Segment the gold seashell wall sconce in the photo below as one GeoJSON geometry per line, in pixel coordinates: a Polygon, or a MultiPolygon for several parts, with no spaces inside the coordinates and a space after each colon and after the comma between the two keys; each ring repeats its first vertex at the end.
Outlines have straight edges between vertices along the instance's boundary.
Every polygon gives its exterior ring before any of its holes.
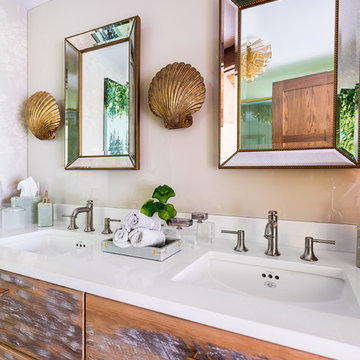
{"type": "Polygon", "coordinates": [[[34,93],[28,100],[27,99],[25,116],[27,125],[31,131],[38,139],[43,140],[49,140],[54,139],[56,131],[61,121],[59,109],[55,99],[49,93],[42,91],[34,93]]]}
{"type": "Polygon", "coordinates": [[[154,114],[164,120],[164,124],[167,129],[173,129],[190,127],[193,121],[191,115],[200,109],[205,100],[205,87],[203,78],[197,70],[189,64],[181,63],[170,64],[160,70],[151,81],[149,92],[149,107],[154,114]]]}

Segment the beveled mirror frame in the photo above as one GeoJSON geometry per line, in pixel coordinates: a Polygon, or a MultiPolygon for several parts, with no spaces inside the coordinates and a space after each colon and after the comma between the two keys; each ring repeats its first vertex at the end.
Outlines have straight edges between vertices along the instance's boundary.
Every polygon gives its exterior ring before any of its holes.
{"type": "MultiPolygon", "coordinates": [[[[224,40],[224,5],[227,2],[238,8],[237,15],[237,33],[238,39],[234,41],[240,42],[241,36],[241,11],[247,8],[275,1],[278,0],[220,0],[219,43],[219,105],[218,138],[218,168],[223,169],[236,168],[240,169],[259,168],[344,168],[359,167],[360,139],[359,135],[354,130],[354,142],[356,158],[352,158],[344,149],[338,147],[337,138],[337,131],[339,131],[338,106],[338,95],[341,89],[341,76],[346,77],[346,71],[345,66],[342,62],[341,54],[346,52],[339,43],[339,33],[345,24],[345,18],[339,15],[339,0],[335,0],[335,35],[334,68],[334,95],[333,146],[329,147],[310,149],[299,148],[295,149],[264,149],[246,150],[240,149],[240,136],[239,132],[240,126],[240,81],[237,80],[236,90],[236,111],[237,124],[233,136],[234,149],[232,154],[224,159],[222,152],[221,137],[222,126],[224,119],[224,65],[225,61],[224,40]]],[[[359,54],[354,50],[354,54],[352,59],[353,67],[352,71],[356,74],[357,83],[359,83],[359,54]]],[[[241,78],[240,69],[240,57],[237,51],[237,56],[235,72],[237,71],[237,79],[241,78]]],[[[350,6],[351,0],[340,1],[342,7],[350,6]]],[[[355,126],[359,127],[359,113],[355,114],[355,126]]],[[[356,39],[356,47],[359,49],[360,40],[355,35],[356,39]]],[[[240,48],[239,43],[235,43],[235,47],[240,48]]],[[[358,30],[355,28],[351,30],[355,33],[358,30]]],[[[346,8],[343,14],[350,11],[346,8]]],[[[360,5],[355,5],[357,11],[360,5]]],[[[354,15],[356,18],[356,10],[354,15]]]]}
{"type": "Polygon", "coordinates": [[[66,38],[65,41],[65,170],[138,170],[140,167],[140,142],[139,115],[140,103],[139,99],[140,91],[139,87],[140,75],[140,37],[141,21],[139,16],[135,16],[130,18],[122,20],[109,24],[75,35],[66,38]],[[124,155],[82,155],[82,57],[84,53],[125,42],[129,42],[129,78],[129,147],[128,154],[124,155]],[[118,38],[102,41],[98,44],[94,39],[94,43],[89,46],[79,49],[70,41],[75,38],[84,35],[88,37],[98,30],[113,26],[131,22],[132,20],[133,24],[129,32],[127,37],[117,34],[118,38]],[[70,102],[67,96],[69,76],[71,65],[76,74],[77,95],[75,108],[69,106],[70,102]],[[75,137],[75,154],[69,155],[71,143],[68,133],[70,126],[72,122],[72,129],[76,129],[77,133],[75,137]],[[71,64],[69,60],[71,56],[75,57],[75,61],[71,64]]]}

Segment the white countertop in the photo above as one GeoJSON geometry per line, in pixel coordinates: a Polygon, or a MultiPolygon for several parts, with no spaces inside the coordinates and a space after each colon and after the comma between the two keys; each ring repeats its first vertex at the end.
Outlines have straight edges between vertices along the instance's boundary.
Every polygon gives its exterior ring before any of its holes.
{"type": "MultiPolygon", "coordinates": [[[[159,262],[106,253],[100,250],[101,239],[110,238],[97,232],[86,235],[99,241],[98,245],[86,252],[80,254],[76,252],[64,254],[53,257],[1,247],[0,240],[0,269],[12,272],[145,308],[282,345],[337,359],[360,360],[360,318],[332,314],[250,296],[241,296],[234,294],[170,280],[178,273],[208,251],[213,251],[234,254],[235,239],[217,238],[214,245],[202,245],[195,249],[186,245],[181,251],[163,262],[159,262]]],[[[320,260],[316,263],[309,264],[309,266],[326,266],[343,269],[353,289],[358,302],[360,303],[360,269],[355,266],[355,253],[317,250],[316,254],[320,260]]],[[[270,258],[274,267],[289,262],[304,264],[299,258],[302,249],[293,247],[285,247],[280,244],[281,256],[277,258],[270,258]]],[[[235,255],[251,259],[264,258],[265,240],[263,244],[247,242],[249,252],[235,255]]],[[[14,231],[0,231],[0,238],[17,235],[22,233],[47,230],[34,226],[26,229],[14,231]]],[[[60,223],[52,229],[66,230],[66,223],[60,223]]],[[[84,234],[83,229],[75,230],[75,232],[84,234]]]]}

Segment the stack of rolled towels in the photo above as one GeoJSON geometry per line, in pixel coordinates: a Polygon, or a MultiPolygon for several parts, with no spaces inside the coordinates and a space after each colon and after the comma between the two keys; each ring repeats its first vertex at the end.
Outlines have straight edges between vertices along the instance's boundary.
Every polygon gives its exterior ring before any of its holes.
{"type": "Polygon", "coordinates": [[[131,246],[136,247],[144,247],[149,246],[160,247],[164,245],[166,240],[165,235],[161,230],[161,224],[159,219],[149,217],[137,211],[133,211],[127,215],[124,221],[124,225],[119,228],[114,232],[113,243],[120,248],[126,248],[131,246]]]}

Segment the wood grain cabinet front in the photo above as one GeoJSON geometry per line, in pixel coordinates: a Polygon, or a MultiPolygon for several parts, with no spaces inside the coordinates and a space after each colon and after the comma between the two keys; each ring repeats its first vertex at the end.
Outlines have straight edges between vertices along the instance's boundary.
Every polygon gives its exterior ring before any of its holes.
{"type": "Polygon", "coordinates": [[[35,358],[25,354],[20,351],[16,350],[15,349],[0,343],[0,359],[3,360],[36,360],[35,358]]]}
{"type": "Polygon", "coordinates": [[[195,359],[200,360],[271,360],[318,360],[326,358],[241,335],[207,326],[118,302],[86,294],[86,360],[189,360],[195,359]]]}
{"type": "Polygon", "coordinates": [[[83,315],[83,294],[80,292],[23,276],[0,270],[0,359],[31,360],[35,359],[48,360],[76,360],[82,358],[82,347],[83,335],[82,331],[83,315]]]}

